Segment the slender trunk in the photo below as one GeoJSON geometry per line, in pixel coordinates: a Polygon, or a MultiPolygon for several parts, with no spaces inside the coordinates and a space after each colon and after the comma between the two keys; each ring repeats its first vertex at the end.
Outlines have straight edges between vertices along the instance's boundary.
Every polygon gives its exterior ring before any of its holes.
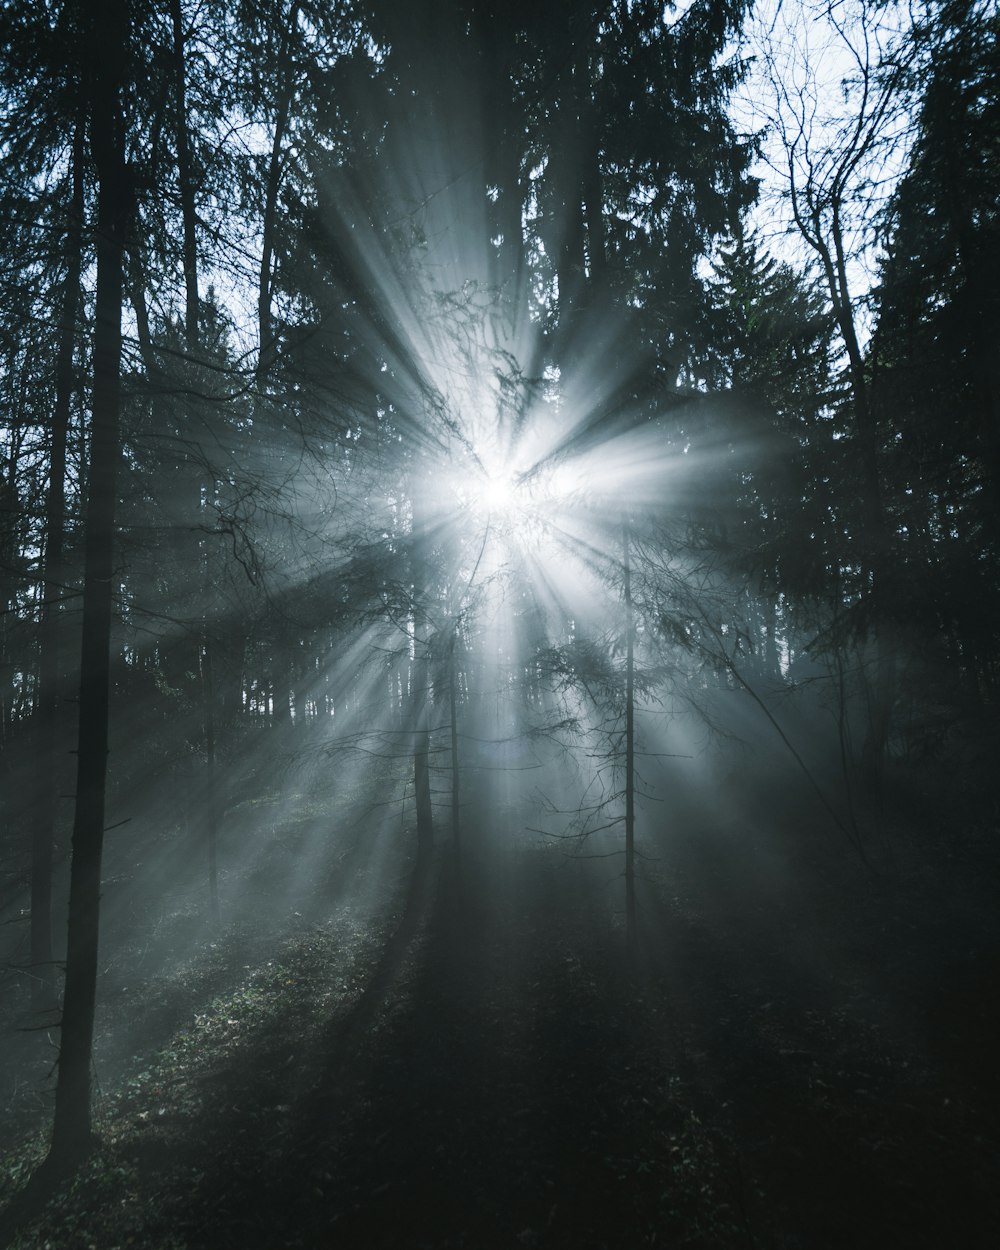
{"type": "Polygon", "coordinates": [[[838,683],[837,690],[837,708],[838,742],[849,824],[855,838],[860,846],[861,835],[857,822],[850,765],[850,750],[848,720],[848,699],[844,668],[844,657],[841,649],[837,646],[835,653],[838,683]]]}
{"type": "Polygon", "coordinates": [[[451,815],[453,846],[456,867],[460,864],[461,855],[460,826],[460,772],[458,726],[458,669],[456,655],[456,646],[458,629],[456,625],[452,636],[450,653],[449,692],[451,774],[452,781],[451,796],[451,815]]]}
{"type": "MultiPolygon", "coordinates": [[[[183,228],[183,266],[185,285],[185,340],[191,356],[197,356],[200,343],[200,304],[197,241],[197,220],[187,111],[185,41],[181,0],[169,0],[174,47],[177,164],[183,228]]],[[[208,861],[210,915],[215,924],[219,919],[217,864],[218,805],[215,759],[215,715],[210,642],[203,622],[199,647],[199,658],[202,675],[203,732],[206,752],[205,833],[208,861]]],[[[202,507],[202,477],[196,473],[197,509],[202,507]]],[[[205,591],[208,592],[208,570],[204,570],[205,591]]]]}
{"type": "Polygon", "coordinates": [[[782,678],[780,655],[778,641],[777,603],[775,593],[768,589],[764,589],[765,601],[765,669],[768,680],[780,682],[782,678]]]}
{"type": "Polygon", "coordinates": [[[590,87],[585,78],[581,111],[583,115],[587,162],[583,188],[584,206],[586,220],[590,285],[599,293],[603,293],[607,274],[607,262],[603,205],[603,182],[601,170],[601,137],[599,131],[599,117],[590,87]]]}
{"type": "Polygon", "coordinates": [[[67,269],[62,300],[46,506],[46,537],[44,587],[39,645],[39,678],[37,755],[39,779],[32,844],[31,893],[31,962],[33,969],[33,1005],[39,1010],[53,1006],[54,971],[51,926],[51,883],[57,795],[62,787],[54,783],[63,775],[58,750],[62,672],[60,603],[66,582],[64,564],[66,460],[71,401],[74,388],[73,366],[82,261],[82,228],[84,209],[83,161],[83,118],[76,125],[72,154],[72,188],[67,231],[67,269]]]}
{"type": "Polygon", "coordinates": [[[559,103],[555,118],[555,130],[549,156],[547,179],[551,182],[551,211],[545,239],[546,250],[553,256],[558,287],[558,318],[555,347],[555,360],[563,374],[572,376],[583,346],[581,330],[585,301],[584,294],[585,280],[584,159],[580,149],[581,108],[578,96],[581,89],[586,90],[586,55],[582,51],[565,69],[561,77],[559,103]]]}
{"type": "Polygon", "coordinates": [[[271,663],[272,722],[275,728],[285,731],[289,728],[291,723],[290,692],[290,679],[282,657],[278,656],[271,663]]]}
{"type": "Polygon", "coordinates": [[[144,259],[138,252],[138,241],[135,248],[130,249],[127,268],[127,281],[129,299],[135,315],[137,337],[141,356],[147,379],[147,385],[154,388],[158,381],[159,369],[158,358],[153,343],[144,283],[146,270],[144,259]]]}
{"type": "Polygon", "coordinates": [[[866,733],[861,756],[861,780],[868,795],[878,804],[883,798],[884,770],[891,724],[891,713],[895,698],[895,682],[896,660],[894,650],[886,637],[884,625],[879,623],[875,639],[875,672],[866,733]]]}
{"type": "Polygon", "coordinates": [[[517,139],[517,114],[510,98],[509,68],[515,56],[514,34],[500,21],[495,20],[481,32],[485,58],[484,67],[486,78],[487,106],[486,119],[491,128],[489,169],[497,187],[496,222],[500,242],[496,255],[496,271],[494,280],[498,289],[506,293],[504,305],[508,315],[508,329],[512,337],[517,337],[519,313],[522,307],[521,290],[524,274],[524,247],[522,221],[522,192],[520,170],[520,150],[517,139]]]}
{"type": "Polygon", "coordinates": [[[170,13],[174,42],[175,84],[177,119],[177,152],[178,176],[183,228],[183,265],[185,284],[185,328],[188,347],[195,347],[198,341],[200,308],[198,278],[195,194],[191,171],[190,142],[187,119],[185,50],[181,0],[170,0],[170,13]]]}
{"type": "MultiPolygon", "coordinates": [[[[7,751],[11,729],[14,692],[14,679],[17,669],[13,659],[10,637],[14,606],[17,598],[17,588],[14,573],[18,548],[16,526],[0,526],[0,766],[2,770],[0,777],[6,786],[6,778],[10,766],[7,751]]],[[[17,451],[15,447],[16,439],[11,437],[8,444],[7,454],[0,466],[0,512],[12,517],[17,516],[20,505],[16,482],[17,451]]],[[[8,378],[11,374],[10,359],[5,362],[8,378]]]]}
{"type": "Polygon", "coordinates": [[[418,871],[424,872],[428,869],[433,852],[433,817],[429,767],[430,735],[428,725],[427,692],[427,660],[421,660],[416,663],[414,695],[417,709],[413,759],[417,833],[417,857],[418,871]]]}
{"type": "Polygon", "coordinates": [[[274,128],[265,187],[265,198],[262,225],[262,252],[258,280],[258,323],[259,345],[256,381],[258,389],[262,390],[275,357],[275,345],[271,312],[272,284],[272,270],[277,229],[277,199],[281,180],[284,140],[289,121],[293,90],[293,77],[291,63],[291,50],[298,21],[299,5],[296,1],[291,7],[287,26],[281,41],[278,57],[279,89],[276,103],[274,128]]]}
{"type": "Polygon", "coordinates": [[[85,558],[79,717],[78,774],[72,846],[66,975],[53,1135],[48,1159],[54,1167],[72,1166],[92,1149],[90,1073],[97,974],[101,870],[105,813],[109,715],[110,655],[115,512],[120,458],[120,374],[122,339],[123,249],[131,200],[126,159],[121,97],[124,75],[128,21],[125,0],[108,0],[99,14],[87,10],[91,24],[91,145],[98,176],[97,272],[90,475],[85,527],[85,558]]]}
{"type": "Polygon", "coordinates": [[[635,746],[634,723],[634,621],[631,580],[631,539],[629,522],[625,516],[622,529],[624,598],[626,617],[626,678],[625,741],[626,747],[625,776],[625,881],[626,903],[626,942],[630,953],[635,954],[637,942],[637,926],[635,888],[635,746]]]}
{"type": "Polygon", "coordinates": [[[414,610],[413,614],[414,656],[411,678],[411,698],[413,733],[413,766],[417,835],[417,873],[421,878],[429,874],[433,853],[433,814],[429,764],[430,742],[429,719],[430,689],[430,673],[427,653],[426,618],[423,601],[426,594],[425,561],[422,546],[426,528],[422,482],[415,474],[412,501],[414,610]]]}
{"type": "Polygon", "coordinates": [[[206,639],[203,654],[202,668],[204,688],[206,763],[206,834],[210,915],[214,925],[218,925],[220,914],[218,882],[217,850],[219,819],[218,779],[216,765],[216,740],[214,680],[211,642],[206,639]]]}
{"type": "Polygon", "coordinates": [[[830,246],[821,236],[817,217],[812,245],[821,258],[831,300],[848,358],[857,443],[860,452],[863,516],[866,533],[868,586],[866,596],[870,605],[871,627],[876,649],[876,673],[861,763],[862,784],[871,798],[880,799],[894,693],[895,659],[886,631],[885,618],[889,588],[890,535],[885,513],[878,460],[878,433],[865,370],[865,362],[856,331],[839,207],[835,202],[830,227],[830,246]]]}
{"type": "Polygon", "coordinates": [[[578,161],[565,153],[560,166],[564,191],[559,204],[562,235],[557,257],[557,275],[559,292],[558,359],[560,368],[571,373],[579,359],[582,348],[581,337],[581,323],[583,315],[584,254],[583,245],[584,236],[583,209],[578,176],[578,161]]]}

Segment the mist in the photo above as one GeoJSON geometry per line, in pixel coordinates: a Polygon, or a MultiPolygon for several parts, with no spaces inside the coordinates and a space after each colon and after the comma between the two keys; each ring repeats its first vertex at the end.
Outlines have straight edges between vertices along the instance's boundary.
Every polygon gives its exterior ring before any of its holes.
{"type": "Polygon", "coordinates": [[[996,177],[984,155],[995,145],[996,18],[983,6],[791,8],[787,30],[741,6],[352,5],[114,4],[99,20],[88,4],[14,5],[2,22],[0,274],[0,816],[0,1241],[13,1247],[511,1248],[986,1246],[996,1231],[998,865],[992,763],[997,745],[996,177]]]}

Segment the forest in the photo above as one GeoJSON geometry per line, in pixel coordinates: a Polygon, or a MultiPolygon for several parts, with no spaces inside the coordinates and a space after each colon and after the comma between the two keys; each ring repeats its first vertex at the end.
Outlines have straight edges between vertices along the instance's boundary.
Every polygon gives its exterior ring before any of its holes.
{"type": "Polygon", "coordinates": [[[0,1244],[18,1250],[546,1250],[860,1250],[1000,1245],[1000,804],[993,778],[1000,738],[1000,14],[983,0],[5,0],[0,22],[0,1244]]]}

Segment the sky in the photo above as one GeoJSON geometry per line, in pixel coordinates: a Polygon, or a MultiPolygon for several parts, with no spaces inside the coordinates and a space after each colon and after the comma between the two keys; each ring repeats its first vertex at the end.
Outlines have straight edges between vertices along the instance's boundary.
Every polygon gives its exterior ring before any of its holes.
{"type": "MultiPolygon", "coordinates": [[[[742,132],[762,134],[761,154],[753,173],[761,180],[760,201],[750,215],[751,225],[779,257],[795,264],[815,263],[815,254],[797,231],[789,202],[789,146],[794,146],[792,161],[801,185],[811,166],[820,178],[827,181],[831,163],[821,157],[825,147],[841,153],[856,140],[858,119],[873,120],[878,100],[878,91],[863,93],[863,71],[910,54],[904,40],[912,19],[912,7],[893,3],[877,5],[866,0],[831,3],[785,0],[759,0],[747,22],[741,52],[752,61],[747,79],[733,97],[731,114],[742,132]]],[[[876,281],[879,252],[878,221],[907,162],[913,114],[902,94],[874,127],[871,151],[852,174],[845,188],[850,288],[859,302],[857,311],[864,336],[869,332],[863,300],[876,281]]]]}

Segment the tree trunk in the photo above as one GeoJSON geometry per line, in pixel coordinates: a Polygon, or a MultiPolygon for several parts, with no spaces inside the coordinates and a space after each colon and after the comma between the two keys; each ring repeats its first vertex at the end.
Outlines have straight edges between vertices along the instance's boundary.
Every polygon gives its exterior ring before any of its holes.
{"type": "Polygon", "coordinates": [[[458,668],[456,654],[456,646],[458,635],[457,623],[453,628],[450,651],[449,682],[449,692],[451,775],[451,816],[453,848],[456,867],[460,864],[461,855],[460,800],[460,771],[458,725],[458,668]]]}
{"type": "Polygon", "coordinates": [[[203,699],[205,711],[206,777],[206,797],[205,812],[210,916],[213,924],[218,925],[220,914],[217,855],[218,831],[220,820],[220,804],[218,778],[216,763],[216,734],[214,681],[212,647],[211,641],[206,638],[202,657],[203,699]]]}
{"type": "Polygon", "coordinates": [[[131,203],[121,99],[124,79],[128,22],[125,0],[108,0],[99,13],[82,6],[90,28],[91,146],[98,178],[97,269],[93,399],[89,488],[85,523],[84,584],[79,717],[78,773],[72,847],[66,974],[53,1136],[49,1153],[50,1165],[59,1169],[77,1164],[93,1147],[90,1076],[97,973],[101,869],[105,812],[108,743],[110,654],[115,513],[120,457],[120,374],[122,339],[123,249],[131,203]]]}
{"type": "Polygon", "coordinates": [[[274,364],[275,348],[271,311],[273,278],[272,269],[277,228],[277,200],[281,179],[284,136],[288,125],[293,91],[292,46],[298,21],[299,7],[297,2],[292,4],[287,26],[280,41],[278,56],[279,89],[275,109],[274,129],[266,179],[262,228],[262,252],[258,280],[258,324],[259,344],[256,383],[259,390],[263,390],[270,368],[274,364]]]}
{"type": "Polygon", "coordinates": [[[561,370],[572,375],[582,350],[581,325],[584,307],[583,291],[585,279],[583,170],[578,141],[579,117],[577,66],[566,69],[558,120],[557,150],[549,154],[555,183],[557,220],[552,225],[557,240],[556,263],[559,305],[557,360],[561,370]]]}
{"type": "Polygon", "coordinates": [[[57,795],[62,787],[57,782],[63,775],[58,748],[62,675],[62,625],[60,604],[65,588],[64,550],[66,461],[71,400],[74,389],[73,360],[80,292],[84,204],[83,149],[84,121],[79,118],[74,135],[71,166],[72,188],[67,227],[67,269],[62,300],[46,506],[46,536],[44,585],[39,648],[39,673],[37,758],[39,780],[33,827],[31,879],[31,960],[33,975],[33,1006],[41,1011],[53,1007],[54,981],[51,924],[51,883],[57,795]]]}
{"type": "Polygon", "coordinates": [[[484,54],[486,121],[490,127],[489,170],[497,189],[495,225],[500,237],[495,259],[494,283],[504,295],[503,305],[508,315],[507,329],[515,343],[523,308],[522,287],[524,279],[524,240],[522,222],[523,203],[520,170],[521,155],[517,140],[517,118],[510,98],[509,69],[515,58],[515,42],[513,34],[499,14],[494,14],[480,33],[484,54]]]}
{"type": "Polygon", "coordinates": [[[637,943],[637,926],[635,888],[635,848],[634,841],[635,819],[634,656],[634,618],[631,581],[630,525],[626,516],[623,520],[623,589],[626,617],[626,683],[625,734],[626,754],[625,771],[625,871],[626,915],[626,942],[629,953],[635,955],[637,943]]]}
{"type": "MultiPolygon", "coordinates": [[[[192,356],[198,356],[200,345],[200,307],[195,190],[191,166],[190,137],[187,117],[185,40],[181,0],[170,0],[170,13],[174,45],[174,73],[175,77],[177,162],[183,229],[183,267],[185,286],[185,341],[192,356]]],[[[198,647],[198,667],[202,675],[201,688],[206,767],[204,816],[207,853],[210,914],[214,924],[219,921],[219,906],[217,861],[218,807],[216,761],[216,731],[211,646],[206,623],[203,619],[198,647]]],[[[203,493],[204,479],[200,473],[195,473],[196,509],[204,508],[203,493]]],[[[205,594],[210,590],[208,570],[202,550],[203,578],[205,594]]]]}
{"type": "Polygon", "coordinates": [[[178,177],[183,227],[183,265],[185,284],[185,329],[188,346],[194,348],[198,341],[200,308],[197,257],[196,214],[194,188],[191,172],[190,143],[187,120],[186,93],[186,73],[183,23],[181,0],[170,0],[170,12],[174,43],[176,108],[177,112],[177,151],[178,177]]]}
{"type": "Polygon", "coordinates": [[[886,632],[885,617],[889,591],[890,534],[885,512],[878,458],[878,429],[867,381],[864,358],[857,334],[853,300],[851,295],[839,202],[833,201],[828,240],[821,233],[818,210],[814,210],[814,234],[806,236],[821,259],[833,310],[848,358],[857,445],[859,449],[862,508],[867,540],[864,561],[869,580],[866,596],[870,606],[871,627],[876,649],[876,672],[862,753],[861,782],[869,797],[881,799],[884,767],[894,696],[895,658],[886,632]]]}
{"type": "Polygon", "coordinates": [[[414,734],[413,767],[416,813],[417,851],[417,870],[419,874],[428,873],[433,852],[433,813],[430,781],[429,680],[429,665],[424,651],[425,641],[417,637],[417,654],[414,661],[412,698],[414,734]]]}
{"type": "Polygon", "coordinates": [[[423,550],[426,528],[422,478],[419,473],[414,475],[414,489],[412,493],[412,569],[414,602],[413,617],[414,653],[411,681],[411,698],[413,737],[413,769],[416,811],[417,847],[417,876],[422,879],[429,875],[433,852],[433,814],[429,764],[430,742],[429,718],[430,702],[430,671],[427,652],[425,597],[427,593],[425,555],[423,550]]]}

